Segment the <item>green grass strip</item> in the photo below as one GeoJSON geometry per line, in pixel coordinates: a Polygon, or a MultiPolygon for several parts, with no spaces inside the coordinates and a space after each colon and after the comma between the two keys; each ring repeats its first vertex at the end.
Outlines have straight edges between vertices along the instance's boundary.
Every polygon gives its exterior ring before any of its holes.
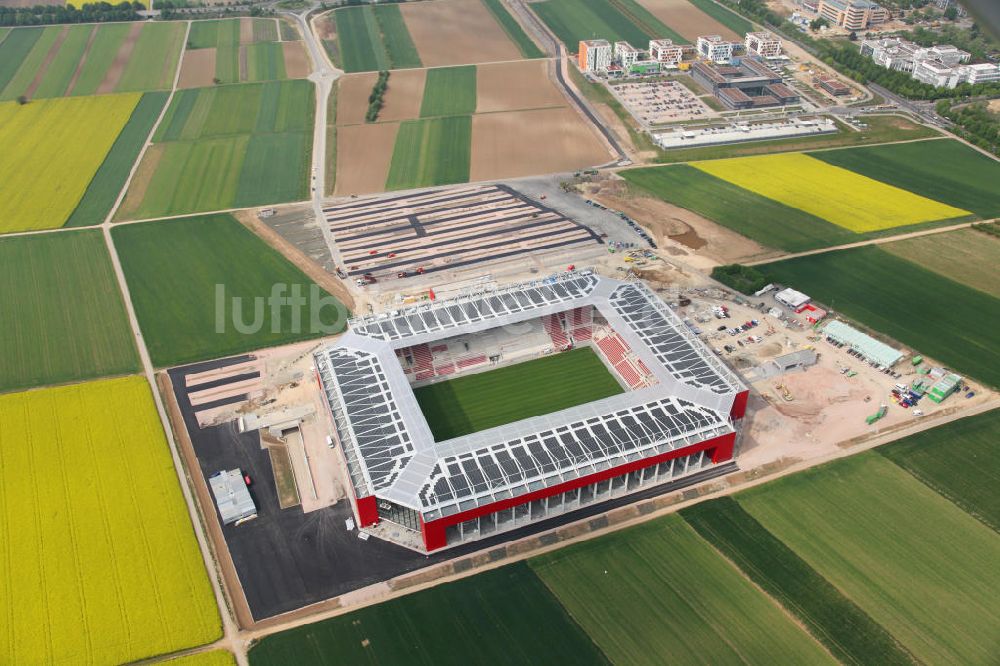
{"type": "Polygon", "coordinates": [[[341,8],[332,14],[336,22],[337,47],[344,70],[349,73],[390,69],[389,57],[382,40],[372,7],[366,5],[341,8]]]}
{"type": "Polygon", "coordinates": [[[911,655],[880,625],[751,516],[733,498],[726,497],[685,508],[679,513],[695,530],[735,564],[752,580],[803,622],[811,633],[843,663],[880,665],[916,663],[911,655]]]}
{"type": "Polygon", "coordinates": [[[380,32],[380,39],[386,50],[390,69],[400,69],[422,67],[422,62],[400,11],[398,4],[375,5],[373,10],[380,32]]]}
{"type": "Polygon", "coordinates": [[[216,62],[215,77],[221,83],[240,83],[239,53],[240,46],[219,46],[216,50],[216,62]]]}
{"type": "Polygon", "coordinates": [[[1000,322],[1000,299],[946,278],[873,246],[869,246],[770,263],[759,267],[770,279],[808,293],[816,300],[906,345],[917,353],[927,354],[964,375],[978,378],[991,386],[1000,386],[1000,347],[996,343],[1000,322]]]}
{"type": "Polygon", "coordinates": [[[421,118],[470,114],[475,113],[477,102],[477,69],[475,65],[429,69],[427,73],[420,114],[421,118]]]}
{"type": "Polygon", "coordinates": [[[248,82],[279,80],[286,78],[283,47],[277,42],[257,42],[246,46],[248,65],[248,82]]]}
{"type": "Polygon", "coordinates": [[[186,47],[190,50],[209,48],[213,48],[218,45],[220,20],[197,20],[192,22],[189,33],[186,47]]]}
{"type": "Polygon", "coordinates": [[[386,189],[401,189],[466,182],[469,178],[471,153],[472,116],[452,116],[422,120],[408,121],[401,123],[394,146],[393,155],[386,183],[386,189]]]}
{"type": "Polygon", "coordinates": [[[168,97],[168,92],[153,92],[144,94],[90,183],[83,197],[64,226],[70,227],[89,226],[103,223],[122,189],[134,164],[168,97]]]}
{"type": "Polygon", "coordinates": [[[731,30],[739,36],[745,35],[745,33],[756,30],[751,22],[739,15],[720,5],[712,0],[688,0],[700,10],[731,30]]]}
{"type": "Polygon", "coordinates": [[[238,47],[241,42],[241,18],[235,18],[218,21],[217,46],[222,47],[238,47]]]}
{"type": "Polygon", "coordinates": [[[530,59],[544,57],[544,53],[526,33],[521,26],[507,10],[500,0],[482,0],[506,33],[517,46],[523,56],[530,59]]]}
{"type": "Polygon", "coordinates": [[[70,27],[64,40],[47,68],[39,85],[34,94],[34,98],[47,98],[60,97],[66,94],[68,86],[77,68],[95,26],[91,25],[79,25],[70,27]]]}
{"type": "Polygon", "coordinates": [[[137,42],[116,90],[122,92],[157,90],[171,88],[184,44],[185,25],[179,22],[164,22],[158,23],[148,22],[143,25],[137,42]]]}
{"type": "Polygon", "coordinates": [[[589,348],[580,348],[509,366],[416,388],[415,395],[436,440],[441,441],[536,416],[547,414],[622,393],[622,388],[593,350],[589,348]]]}
{"type": "Polygon", "coordinates": [[[12,29],[0,45],[0,91],[4,91],[11,81],[43,32],[44,28],[28,28],[12,29]]]}
{"type": "Polygon", "coordinates": [[[971,211],[984,218],[1000,217],[1000,163],[958,141],[952,140],[934,140],[809,153],[812,157],[880,181],[956,207],[971,211]]]}
{"type": "Polygon", "coordinates": [[[877,452],[906,470],[918,479],[996,531],[1000,532],[1000,493],[996,492],[1000,484],[1000,458],[997,454],[1000,441],[1000,408],[986,413],[952,422],[877,448],[877,452]]]}
{"type": "Polygon", "coordinates": [[[624,170],[620,173],[626,180],[657,198],[693,211],[698,214],[766,246],[792,252],[802,251],[857,241],[860,236],[815,216],[752,192],[687,165],[624,170]]]}

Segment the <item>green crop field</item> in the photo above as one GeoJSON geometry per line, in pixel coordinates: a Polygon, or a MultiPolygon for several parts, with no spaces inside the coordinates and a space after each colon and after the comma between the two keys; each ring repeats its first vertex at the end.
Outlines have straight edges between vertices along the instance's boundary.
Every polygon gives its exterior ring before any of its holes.
{"type": "Polygon", "coordinates": [[[88,186],[80,202],[64,226],[89,226],[103,223],[119,195],[140,152],[168,97],[168,92],[151,92],[143,95],[125,126],[88,186]]]}
{"type": "Polygon", "coordinates": [[[674,515],[586,542],[571,545],[533,559],[528,562],[564,606],[613,663],[639,665],[699,663],[774,663],[778,654],[783,663],[810,664],[835,663],[831,657],[772,600],[749,582],[679,517],[674,515]]]}
{"type": "Polygon", "coordinates": [[[521,26],[506,9],[501,0],[483,0],[483,2],[510,38],[517,46],[524,58],[539,58],[545,55],[530,37],[526,34],[521,26]]]}
{"type": "Polygon", "coordinates": [[[722,6],[712,0],[687,0],[692,4],[696,6],[697,8],[734,32],[738,35],[743,35],[748,32],[753,32],[754,28],[752,23],[746,19],[722,6]]]}
{"type": "Polygon", "coordinates": [[[493,370],[474,374],[421,387],[415,390],[415,395],[436,440],[441,441],[520,420],[557,411],[622,393],[623,389],[591,348],[580,348],[493,370]]]}
{"type": "Polygon", "coordinates": [[[277,42],[259,42],[245,46],[247,54],[247,81],[252,82],[278,80],[287,78],[285,67],[283,46],[277,42]]]}
{"type": "Polygon", "coordinates": [[[878,452],[1000,533],[1000,495],[997,491],[1000,475],[1000,458],[997,454],[1000,440],[1000,410],[995,409],[987,413],[958,420],[877,448],[878,452]]]}
{"type": "MultiPolygon", "coordinates": [[[[223,21],[219,20],[197,20],[191,22],[187,43],[187,48],[192,49],[213,48],[219,46],[219,28],[223,21]]],[[[225,21],[237,23],[239,19],[229,19],[225,21]]]]}
{"type": "Polygon", "coordinates": [[[885,251],[935,272],[944,277],[985,292],[1000,299],[1000,282],[997,278],[997,267],[1000,263],[1000,237],[967,228],[944,233],[920,236],[887,243],[880,246],[885,251]]]}
{"type": "Polygon", "coordinates": [[[300,326],[295,325],[293,307],[281,308],[273,322],[270,308],[255,313],[254,298],[269,298],[275,285],[287,285],[286,296],[297,284],[302,296],[309,299],[312,280],[229,215],[211,215],[172,221],[152,222],[115,227],[112,233],[128,283],[132,299],[153,363],[160,367],[222,356],[331,334],[344,328],[346,317],[343,307],[322,292],[330,302],[317,309],[310,304],[302,308],[300,326]],[[217,285],[224,285],[224,307],[217,308],[217,285]],[[239,314],[232,312],[234,296],[241,298],[239,314]],[[237,326],[252,329],[244,334],[237,326]],[[313,325],[314,316],[322,327],[313,325]],[[259,330],[251,324],[259,322],[259,330]]]}
{"type": "MultiPolygon", "coordinates": [[[[41,28],[39,34],[32,41],[31,47],[26,53],[19,67],[6,86],[0,94],[0,101],[7,101],[15,99],[19,96],[27,93],[29,87],[40,71],[47,56],[63,29],[63,26],[50,26],[41,28]]],[[[5,42],[10,41],[9,37],[5,42]]]]}
{"type": "Polygon", "coordinates": [[[917,353],[925,353],[963,374],[977,378],[992,386],[1000,386],[1000,347],[996,343],[997,332],[1000,328],[1000,299],[948,279],[873,246],[869,246],[770,263],[759,267],[769,278],[809,294],[816,300],[911,347],[917,353]]]}
{"type": "Polygon", "coordinates": [[[102,236],[97,230],[0,239],[0,279],[4,295],[0,302],[0,369],[0,391],[134,372],[139,369],[139,362],[122,300],[102,236]]]}
{"type": "Polygon", "coordinates": [[[1000,217],[1000,163],[955,140],[926,141],[811,153],[811,156],[833,165],[849,169],[873,179],[973,212],[984,218],[1000,217]]]}
{"type": "MultiPolygon", "coordinates": [[[[60,97],[67,93],[68,86],[79,64],[91,35],[96,27],[92,25],[78,25],[68,27],[63,42],[45,70],[43,75],[33,96],[37,98],[60,97]]],[[[40,69],[36,74],[42,73],[40,69]]]]}
{"type": "Polygon", "coordinates": [[[767,198],[687,165],[626,170],[620,173],[627,181],[654,196],[675,205],[683,207],[768,247],[794,252],[853,242],[861,236],[806,212],[767,198]]]}
{"type": "Polygon", "coordinates": [[[918,659],[926,663],[990,663],[997,655],[997,628],[1000,624],[1000,596],[994,592],[1000,585],[1000,536],[878,453],[866,452],[753,488],[739,495],[740,504],[764,526],[897,638],[918,659]]]}
{"type": "Polygon", "coordinates": [[[575,623],[526,564],[518,563],[438,586],[327,620],[266,637],[250,651],[250,663],[254,666],[267,666],[292,663],[304,666],[326,664],[334,654],[339,664],[573,664],[583,666],[608,663],[606,658],[575,623]]]}
{"type": "Polygon", "coordinates": [[[0,95],[1,97],[41,35],[44,29],[40,27],[31,27],[11,30],[0,44],[0,95]]]}
{"type": "Polygon", "coordinates": [[[725,497],[685,508],[679,513],[698,533],[741,569],[743,573],[792,613],[843,663],[870,664],[914,664],[914,659],[888,632],[752,517],[733,499],[725,497]]]}
{"type": "Polygon", "coordinates": [[[529,5],[565,45],[570,52],[576,52],[580,40],[600,38],[613,42],[625,40],[634,45],[646,44],[649,39],[660,38],[670,38],[679,43],[689,43],[684,38],[663,24],[634,0],[546,0],[529,5]]]}
{"type": "Polygon", "coordinates": [[[473,65],[455,67],[435,68],[427,71],[426,80],[420,114],[421,118],[469,114],[475,113],[477,101],[477,68],[473,65]]]}
{"type": "Polygon", "coordinates": [[[116,89],[120,92],[171,89],[182,49],[186,26],[184,22],[168,22],[152,23],[143,24],[141,33],[116,89]]]}
{"type": "Polygon", "coordinates": [[[147,153],[140,171],[152,170],[148,184],[134,185],[119,212],[119,219],[142,219],[160,216],[303,200],[308,197],[308,173],[312,147],[313,85],[309,81],[297,80],[184,90],[176,94],[154,138],[156,145],[147,153]]]}
{"type": "Polygon", "coordinates": [[[269,18],[251,18],[253,38],[254,42],[277,42],[279,38],[277,23],[275,19],[269,18]]]}
{"type": "Polygon", "coordinates": [[[470,169],[472,122],[471,116],[452,116],[424,120],[408,121],[401,123],[396,139],[386,183],[386,190],[399,189],[468,182],[470,169]]]}
{"type": "Polygon", "coordinates": [[[131,24],[119,23],[97,25],[97,32],[82,64],[80,74],[75,84],[68,94],[77,95],[86,95],[95,94],[110,68],[131,28],[131,24]]]}
{"type": "Polygon", "coordinates": [[[398,7],[394,4],[373,7],[369,5],[348,7],[337,10],[332,14],[336,23],[337,43],[344,70],[349,73],[356,72],[421,67],[422,63],[398,7]]]}

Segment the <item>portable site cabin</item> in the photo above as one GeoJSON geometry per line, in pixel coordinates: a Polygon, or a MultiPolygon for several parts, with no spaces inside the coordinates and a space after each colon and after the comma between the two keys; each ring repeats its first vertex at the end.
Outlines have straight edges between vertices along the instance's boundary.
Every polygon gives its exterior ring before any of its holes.
{"type": "Polygon", "coordinates": [[[948,373],[932,385],[926,395],[935,403],[941,403],[950,395],[958,390],[962,382],[962,377],[953,373],[948,373]]]}

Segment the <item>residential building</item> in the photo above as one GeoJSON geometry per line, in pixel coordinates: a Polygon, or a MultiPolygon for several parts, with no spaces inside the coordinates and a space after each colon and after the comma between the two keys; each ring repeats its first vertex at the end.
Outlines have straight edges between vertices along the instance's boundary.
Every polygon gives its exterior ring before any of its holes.
{"type": "Polygon", "coordinates": [[[601,72],[606,71],[611,64],[612,58],[612,49],[610,43],[606,40],[601,39],[597,40],[584,40],[579,42],[578,57],[578,64],[581,71],[592,72],[601,72]]]}
{"type": "Polygon", "coordinates": [[[672,40],[668,39],[649,40],[649,52],[652,59],[658,62],[662,65],[676,65],[680,63],[683,57],[684,48],[680,45],[675,45],[672,40]]]}
{"type": "Polygon", "coordinates": [[[614,61],[622,67],[627,73],[639,59],[642,52],[641,50],[624,41],[615,42],[614,49],[614,61]]]}
{"type": "Polygon", "coordinates": [[[696,49],[699,56],[717,64],[728,64],[731,62],[734,50],[739,44],[735,42],[724,41],[720,35],[708,35],[706,36],[699,36],[696,41],[696,49]]]}
{"type": "Polygon", "coordinates": [[[869,0],[821,0],[818,9],[818,14],[832,25],[852,31],[866,30],[869,26],[885,22],[890,18],[889,13],[886,9],[869,0]]]}
{"type": "Polygon", "coordinates": [[[765,58],[772,58],[779,57],[782,52],[781,40],[771,33],[766,31],[756,32],[746,33],[744,44],[747,54],[755,54],[765,58]]]}

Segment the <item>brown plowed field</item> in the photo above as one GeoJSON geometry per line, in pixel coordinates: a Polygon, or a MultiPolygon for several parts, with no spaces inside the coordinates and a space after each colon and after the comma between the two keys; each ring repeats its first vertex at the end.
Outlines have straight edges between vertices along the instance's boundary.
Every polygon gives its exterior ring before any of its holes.
{"type": "Polygon", "coordinates": [[[499,63],[478,66],[477,77],[477,113],[529,109],[565,105],[567,101],[553,84],[548,74],[549,61],[544,60],[528,60],[519,62],[499,63]]]}
{"type": "Polygon", "coordinates": [[[361,124],[338,128],[337,133],[337,167],[335,195],[340,196],[365,193],[383,192],[399,126],[399,123],[375,123],[373,124],[361,124]]]}
{"type": "MultiPolygon", "coordinates": [[[[356,74],[348,74],[340,78],[337,96],[337,125],[344,125],[356,124],[365,122],[365,116],[368,106],[368,98],[377,79],[376,71],[356,74]]],[[[391,80],[394,75],[389,75],[391,80]]]]}
{"type": "Polygon", "coordinates": [[[114,220],[119,221],[128,218],[140,206],[164,152],[165,144],[152,144],[147,149],[130,183],[124,200],[116,213],[114,220]]]}
{"type": "Polygon", "coordinates": [[[737,34],[708,15],[686,0],[638,0],[640,4],[644,6],[662,22],[693,43],[698,36],[716,34],[728,39],[743,42],[743,36],[737,34]]]}
{"type": "Polygon", "coordinates": [[[424,91],[427,70],[423,69],[395,70],[390,74],[383,107],[378,116],[378,121],[394,121],[414,119],[419,117],[424,91]]]}
{"type": "Polygon", "coordinates": [[[130,29],[115,58],[105,75],[104,79],[99,86],[97,90],[98,94],[110,93],[114,91],[120,81],[126,65],[130,58],[143,27],[143,23],[139,22],[135,22],[130,25],[130,29]]]}
{"type": "Polygon", "coordinates": [[[285,62],[286,73],[289,78],[307,78],[310,72],[311,66],[309,58],[301,41],[289,41],[281,43],[285,62]]]}
{"type": "Polygon", "coordinates": [[[424,66],[429,67],[490,62],[521,59],[520,52],[480,0],[433,0],[435,1],[401,4],[400,9],[424,66]]]}
{"type": "Polygon", "coordinates": [[[611,157],[600,140],[574,110],[568,107],[548,109],[485,114],[473,116],[470,181],[479,181],[575,170],[608,162],[611,157]]]}
{"type": "Polygon", "coordinates": [[[246,17],[240,17],[240,44],[243,45],[251,44],[254,42],[253,23],[253,19],[246,17]]]}
{"type": "Polygon", "coordinates": [[[178,84],[178,88],[212,87],[216,69],[216,48],[205,48],[204,49],[188,50],[184,52],[178,84]]]}

